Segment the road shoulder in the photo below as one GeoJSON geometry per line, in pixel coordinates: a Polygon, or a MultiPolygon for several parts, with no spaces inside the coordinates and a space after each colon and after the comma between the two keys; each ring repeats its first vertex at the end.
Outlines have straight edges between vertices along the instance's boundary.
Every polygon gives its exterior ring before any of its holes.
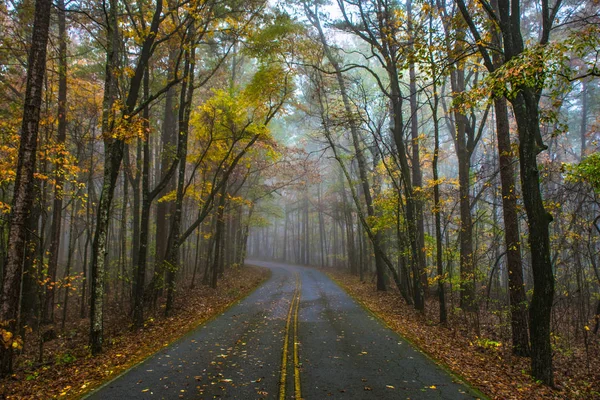
{"type": "MultiPolygon", "coordinates": [[[[401,323],[400,313],[390,313],[386,306],[390,306],[389,297],[383,298],[377,295],[368,295],[367,291],[361,290],[360,286],[367,286],[356,278],[347,274],[325,270],[321,270],[367,312],[388,328],[393,331],[423,355],[453,377],[455,380],[460,382],[467,387],[476,395],[483,399],[490,398],[478,386],[476,382],[465,377],[463,373],[437,357],[435,353],[430,352],[431,346],[423,346],[424,338],[420,337],[418,333],[401,323]]],[[[421,332],[422,335],[427,332],[421,332]]]]}

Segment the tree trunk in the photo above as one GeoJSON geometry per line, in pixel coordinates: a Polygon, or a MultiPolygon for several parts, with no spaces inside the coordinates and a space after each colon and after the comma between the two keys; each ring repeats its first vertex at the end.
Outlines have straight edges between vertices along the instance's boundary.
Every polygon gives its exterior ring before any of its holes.
{"type": "Polygon", "coordinates": [[[499,158],[502,199],[508,274],[509,284],[509,301],[510,305],[513,351],[514,355],[529,356],[529,344],[527,310],[527,300],[525,292],[522,265],[517,206],[517,201],[513,163],[514,159],[510,141],[510,134],[508,110],[506,99],[498,97],[494,101],[496,119],[497,139],[499,158]]]}
{"type": "MultiPolygon", "coordinates": [[[[160,169],[160,176],[155,177],[157,182],[163,180],[171,164],[176,160],[176,148],[178,139],[176,133],[178,128],[177,123],[177,112],[174,106],[175,102],[176,91],[173,86],[167,92],[165,97],[164,120],[162,130],[161,139],[163,147],[161,154],[160,169]]],[[[155,273],[162,273],[163,270],[162,265],[167,249],[167,244],[165,240],[169,235],[170,223],[174,209],[174,205],[172,201],[165,201],[157,203],[156,212],[156,238],[155,242],[156,246],[155,269],[155,273]]],[[[170,49],[168,56],[168,69],[167,73],[169,81],[173,79],[176,68],[177,49],[170,49]]],[[[167,179],[167,184],[158,196],[162,196],[175,190],[176,184],[172,176],[167,179]]]]}
{"type": "Polygon", "coordinates": [[[104,297],[105,287],[104,282],[106,271],[105,270],[108,252],[107,248],[109,219],[114,190],[119,173],[120,161],[123,154],[123,146],[121,141],[115,140],[105,144],[105,150],[106,154],[105,159],[104,178],[98,210],[96,226],[96,232],[94,236],[92,251],[92,258],[90,280],[91,278],[91,305],[90,316],[91,320],[90,337],[90,348],[93,355],[99,354],[102,350],[103,334],[103,317],[104,297]]]}
{"type": "MultiPolygon", "coordinates": [[[[213,251],[215,246],[215,236],[214,234],[208,239],[204,271],[203,275],[202,284],[208,286],[211,280],[210,273],[211,272],[210,268],[213,255],[213,251]]],[[[210,223],[210,231],[216,234],[216,215],[213,214],[210,223]]]]}
{"type": "MultiPolygon", "coordinates": [[[[464,112],[460,110],[454,110],[455,133],[453,131],[455,149],[458,162],[459,188],[460,230],[459,234],[460,252],[460,307],[466,311],[473,312],[477,310],[477,303],[475,289],[475,275],[473,248],[473,228],[471,212],[470,179],[472,150],[468,146],[468,137],[469,122],[464,112]]],[[[455,97],[465,92],[466,88],[464,64],[458,62],[458,66],[453,67],[450,74],[452,91],[455,97]]],[[[459,43],[452,48],[447,40],[447,50],[449,54],[461,53],[463,45],[462,37],[459,43]]]]}
{"type": "MultiPolygon", "coordinates": [[[[543,144],[540,128],[539,103],[542,89],[527,81],[513,87],[508,99],[512,103],[519,136],[519,155],[521,184],[529,231],[528,239],[531,253],[534,287],[530,308],[530,331],[532,364],[532,376],[547,385],[553,385],[552,350],[550,336],[551,313],[554,294],[554,277],[550,255],[549,225],[553,217],[545,210],[540,184],[539,169],[537,163],[537,155],[548,147],[543,144]]],[[[495,13],[502,39],[504,54],[504,64],[525,52],[525,44],[521,31],[521,10],[519,1],[497,1],[490,12],[495,13]]],[[[541,32],[538,45],[545,46],[548,42],[552,26],[559,8],[557,4],[554,8],[549,6],[548,0],[541,0],[542,19],[541,32]]],[[[463,0],[458,0],[457,4],[479,46],[479,50],[483,56],[486,67],[492,73],[495,69],[487,49],[481,43],[481,36],[463,0]]],[[[537,68],[541,74],[545,69],[541,60],[537,60],[538,65],[531,65],[530,68],[537,68]]]]}
{"type": "MultiPolygon", "coordinates": [[[[103,306],[106,247],[110,211],[115,188],[124,151],[124,141],[120,138],[111,138],[112,127],[109,121],[109,115],[112,111],[116,92],[116,78],[114,74],[117,59],[116,54],[118,46],[117,19],[117,7],[116,0],[111,0],[107,28],[107,65],[103,111],[103,130],[105,146],[105,159],[103,183],[98,210],[96,228],[92,251],[91,278],[92,282],[91,299],[91,311],[90,348],[93,356],[102,351],[103,327],[103,306]]],[[[161,18],[163,1],[157,0],[156,7],[148,35],[143,43],[133,76],[131,80],[123,115],[124,124],[128,122],[137,103],[142,82],[153,47],[161,18]]]]}
{"type": "MultiPolygon", "coordinates": [[[[88,269],[89,263],[88,250],[90,250],[90,246],[92,239],[92,233],[94,230],[94,224],[92,216],[92,202],[96,199],[94,185],[88,185],[88,200],[86,203],[86,238],[84,248],[82,271],[81,296],[80,309],[80,318],[86,318],[88,305],[87,299],[88,295],[89,277],[88,269]]],[[[88,182],[92,180],[94,168],[93,155],[90,158],[90,169],[88,178],[88,182]]]]}
{"type": "MultiPolygon", "coordinates": [[[[438,285],[439,315],[440,323],[444,325],[447,321],[447,315],[445,293],[445,282],[443,262],[442,230],[441,217],[441,205],[439,189],[439,184],[438,165],[440,145],[439,134],[439,122],[438,118],[439,96],[437,87],[437,83],[434,79],[432,91],[434,97],[431,109],[432,111],[432,118],[434,126],[434,149],[432,162],[432,166],[434,201],[434,208],[436,247],[436,262],[438,285]]],[[[431,63],[435,69],[435,62],[432,58],[431,63]]]]}
{"type": "Polygon", "coordinates": [[[199,266],[199,262],[200,250],[201,246],[200,239],[203,233],[203,226],[202,226],[197,230],[196,244],[194,260],[194,267],[192,272],[192,276],[190,284],[190,290],[194,289],[195,285],[196,278],[197,272],[199,266]]]}
{"type": "Polygon", "coordinates": [[[68,243],[67,262],[65,267],[65,271],[63,280],[66,284],[64,291],[64,295],[61,325],[61,330],[65,330],[65,325],[68,314],[68,303],[69,293],[71,290],[71,281],[70,277],[73,254],[75,250],[76,239],[74,232],[75,222],[75,218],[77,211],[77,202],[73,201],[72,203],[70,219],[68,243]]]}
{"type": "MultiPolygon", "coordinates": [[[[137,262],[134,269],[134,302],[133,317],[134,327],[138,328],[143,325],[143,313],[149,238],[150,234],[150,215],[152,202],[156,199],[159,194],[169,183],[175,171],[175,168],[178,164],[178,155],[164,174],[161,179],[151,191],[149,187],[150,183],[150,147],[149,138],[146,138],[142,147],[143,151],[142,174],[142,202],[139,232],[139,249],[137,257],[137,262]]],[[[156,302],[159,291],[163,288],[163,281],[164,269],[161,263],[161,267],[156,268],[150,287],[152,298],[156,302]]],[[[147,70],[145,74],[143,87],[144,99],[149,99],[149,71],[147,70]]],[[[145,107],[143,111],[144,129],[149,133],[149,107],[145,107]]],[[[181,134],[178,140],[184,140],[181,134]]],[[[159,259],[164,259],[164,253],[159,259]]],[[[159,241],[165,242],[163,238],[159,241]]]]}
{"type": "Polygon", "coordinates": [[[187,56],[185,70],[185,75],[187,78],[182,86],[180,98],[179,115],[179,124],[180,130],[178,140],[178,152],[177,157],[179,161],[179,168],[177,182],[177,191],[174,214],[172,220],[165,259],[167,264],[167,298],[165,310],[165,315],[169,315],[172,310],[174,300],[175,282],[176,274],[179,268],[179,249],[183,241],[180,240],[183,203],[185,192],[187,150],[190,114],[194,88],[195,54],[195,50],[193,47],[187,56]]]}
{"type": "MultiPolygon", "coordinates": [[[[141,176],[142,184],[142,199],[141,203],[138,248],[138,252],[134,266],[133,293],[133,324],[135,328],[139,328],[143,326],[144,318],[144,293],[146,277],[146,270],[148,250],[150,211],[152,199],[149,188],[150,158],[149,137],[146,137],[142,146],[142,172],[141,176]]],[[[144,98],[148,98],[149,84],[149,71],[146,71],[144,79],[144,98]]],[[[149,108],[147,107],[143,110],[144,126],[145,130],[149,129],[148,121],[149,113],[149,108]]]]}
{"type": "MultiPolygon", "coordinates": [[[[353,115],[350,99],[347,93],[346,84],[339,64],[328,45],[316,13],[311,13],[310,15],[313,23],[319,32],[320,39],[324,47],[326,57],[334,68],[343,102],[347,120],[350,126],[351,137],[358,164],[359,174],[363,194],[369,218],[375,217],[375,213],[371,194],[371,190],[367,174],[366,160],[364,155],[363,146],[359,139],[359,134],[357,124],[353,115]]],[[[385,274],[385,268],[382,256],[381,246],[382,242],[381,237],[381,233],[378,231],[370,238],[375,241],[373,244],[375,251],[375,263],[377,275],[377,290],[382,291],[386,291],[385,274]]],[[[359,207],[360,203],[355,206],[359,207]]]]}
{"type": "MultiPolygon", "coordinates": [[[[380,232],[374,233],[370,227],[365,216],[360,207],[360,202],[355,188],[351,185],[349,185],[353,201],[357,208],[357,213],[359,217],[361,224],[367,235],[373,245],[376,258],[380,257],[383,262],[388,268],[392,276],[397,287],[400,288],[401,284],[400,279],[396,270],[391,262],[384,252],[374,244],[379,242],[375,235],[380,234],[380,232]]],[[[350,174],[338,152],[337,148],[333,141],[329,127],[329,122],[325,112],[322,99],[319,98],[320,111],[323,122],[324,133],[327,140],[333,153],[334,157],[338,163],[348,183],[352,182],[350,174]]],[[[380,276],[384,286],[385,285],[384,276],[380,276]]]]}
{"type": "MultiPolygon", "coordinates": [[[[43,318],[43,322],[48,323],[54,323],[54,317],[55,293],[57,275],[57,271],[61,236],[64,175],[62,171],[63,164],[61,155],[59,155],[55,167],[55,182],[53,208],[51,227],[51,239],[48,257],[48,276],[50,280],[49,284],[46,288],[45,304],[43,318]]],[[[58,122],[56,143],[59,147],[60,152],[65,145],[66,135],[66,124],[67,120],[66,116],[67,86],[67,38],[66,29],[65,6],[64,0],[57,0],[59,46],[58,44],[58,114],[57,118],[58,122]]]]}
{"type": "Polygon", "coordinates": [[[424,250],[419,247],[416,223],[417,219],[423,217],[417,214],[417,208],[415,203],[414,192],[411,179],[410,169],[407,158],[403,135],[404,127],[402,112],[402,97],[399,80],[395,72],[395,66],[388,66],[388,75],[390,76],[391,84],[392,119],[393,125],[392,131],[397,152],[398,160],[400,164],[400,171],[406,197],[406,208],[405,215],[407,226],[407,230],[411,253],[411,263],[413,286],[413,299],[415,308],[421,312],[424,312],[424,291],[421,281],[421,274],[425,267],[421,263],[424,259],[420,253],[424,250]]]}
{"type": "Polygon", "coordinates": [[[283,247],[283,252],[282,259],[284,263],[287,262],[288,258],[288,235],[289,217],[289,213],[288,208],[286,203],[285,214],[284,230],[283,247]]]}
{"type": "MultiPolygon", "coordinates": [[[[326,267],[325,256],[325,230],[324,219],[322,209],[321,182],[319,183],[317,189],[318,219],[319,237],[320,261],[319,263],[321,267],[326,267]]],[[[350,270],[351,271],[353,270],[354,260],[350,259],[349,258],[350,270]]]]}
{"type": "Polygon", "coordinates": [[[582,102],[580,132],[580,161],[584,159],[587,154],[587,141],[588,119],[589,108],[588,101],[588,80],[583,78],[582,83],[582,91],[581,89],[582,102]]]}
{"type": "MultiPolygon", "coordinates": [[[[412,143],[412,183],[414,190],[420,190],[422,185],[422,179],[421,164],[419,150],[419,130],[416,78],[415,64],[411,56],[409,64],[409,89],[410,93],[409,97],[410,111],[410,127],[412,143]]],[[[414,202],[416,219],[415,224],[416,231],[415,232],[418,249],[425,249],[425,234],[423,212],[423,200],[419,197],[415,197],[414,202]]],[[[426,263],[424,251],[418,251],[418,265],[422,266],[419,272],[420,283],[424,293],[428,285],[427,276],[425,268],[426,263]]],[[[407,12],[408,32],[411,37],[410,51],[414,52],[413,42],[415,33],[412,21],[412,0],[407,0],[406,4],[407,12]]]]}
{"type": "Polygon", "coordinates": [[[535,139],[541,136],[539,125],[538,102],[537,96],[528,88],[522,88],[520,92],[512,102],[519,133],[519,149],[522,191],[529,228],[529,243],[531,254],[531,263],[533,271],[534,288],[530,308],[530,330],[532,365],[533,376],[548,385],[553,385],[552,348],[550,338],[550,331],[551,315],[554,293],[554,277],[550,255],[549,227],[552,217],[545,209],[542,196],[537,158],[540,149],[535,139]]]}
{"type": "MultiPolygon", "coordinates": [[[[27,218],[34,201],[34,172],[36,161],[37,143],[44,76],[46,65],[46,50],[49,34],[50,10],[52,2],[48,0],[36,0],[32,40],[28,61],[27,79],[17,167],[9,231],[9,241],[0,298],[0,323],[4,324],[3,330],[11,333],[17,340],[17,324],[22,276],[22,269],[27,233],[27,218]]],[[[0,375],[6,375],[12,371],[12,353],[13,349],[12,342],[0,347],[0,375]]]]}
{"type": "Polygon", "coordinates": [[[249,233],[250,223],[252,215],[253,215],[255,203],[252,203],[249,208],[247,220],[248,222],[244,225],[243,230],[242,238],[241,241],[240,264],[243,265],[246,256],[249,233]]]}
{"type": "Polygon", "coordinates": [[[100,353],[102,349],[103,331],[103,312],[105,267],[106,248],[110,209],[123,152],[123,141],[110,138],[114,119],[113,105],[117,94],[116,69],[118,57],[117,7],[116,0],[111,0],[109,12],[107,16],[107,53],[105,77],[105,85],[103,102],[102,131],[104,139],[105,160],[104,165],[103,181],[96,219],[96,229],[92,244],[92,256],[90,273],[91,287],[90,294],[91,298],[90,305],[90,348],[93,355],[100,353]]]}
{"type": "Polygon", "coordinates": [[[121,284],[120,301],[121,307],[124,307],[125,295],[127,278],[126,280],[127,270],[127,243],[128,239],[127,234],[127,217],[128,195],[128,183],[125,170],[123,173],[123,193],[120,230],[120,262],[119,262],[121,270],[120,275],[121,284]]]}
{"type": "Polygon", "coordinates": [[[219,201],[216,213],[215,247],[213,263],[212,269],[211,284],[212,289],[216,289],[218,280],[219,273],[220,259],[222,254],[221,250],[222,244],[222,238],[224,227],[224,220],[225,197],[227,184],[222,186],[220,194],[219,201]]]}

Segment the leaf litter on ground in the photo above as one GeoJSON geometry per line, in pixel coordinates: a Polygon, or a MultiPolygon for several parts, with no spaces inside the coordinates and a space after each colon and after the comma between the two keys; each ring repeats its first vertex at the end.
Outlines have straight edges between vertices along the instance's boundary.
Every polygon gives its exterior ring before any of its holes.
{"type": "MultiPolygon", "coordinates": [[[[587,356],[590,364],[597,367],[588,369],[584,347],[562,352],[557,346],[554,353],[555,387],[551,388],[535,382],[529,374],[530,368],[530,358],[512,356],[509,345],[489,347],[483,346],[474,333],[458,328],[460,321],[452,321],[449,325],[445,326],[432,322],[437,316],[437,301],[428,301],[425,317],[404,302],[399,292],[392,290],[378,292],[372,286],[345,272],[325,270],[325,272],[366,308],[375,314],[391,328],[412,342],[424,352],[481,391],[492,399],[512,400],[523,399],[531,400],[544,399],[600,399],[600,352],[600,340],[596,337],[589,341],[587,356]]],[[[427,388],[435,391],[435,385],[427,388]]]]}
{"type": "MultiPolygon", "coordinates": [[[[44,363],[36,363],[37,355],[35,349],[18,357],[14,374],[0,381],[0,395],[6,399],[48,399],[52,398],[71,399],[78,398],[153,354],[208,320],[218,315],[247,295],[270,275],[269,269],[248,266],[227,271],[217,290],[201,286],[177,296],[173,316],[166,318],[162,317],[163,308],[157,307],[156,315],[149,317],[146,321],[144,327],[138,330],[131,330],[129,317],[118,304],[109,304],[106,309],[104,351],[94,358],[89,355],[87,336],[89,328],[89,320],[75,317],[67,323],[65,331],[60,333],[54,340],[45,344],[44,363]],[[69,357],[68,362],[63,362],[67,353],[69,357]]],[[[30,340],[36,340],[32,333],[30,340]]]]}

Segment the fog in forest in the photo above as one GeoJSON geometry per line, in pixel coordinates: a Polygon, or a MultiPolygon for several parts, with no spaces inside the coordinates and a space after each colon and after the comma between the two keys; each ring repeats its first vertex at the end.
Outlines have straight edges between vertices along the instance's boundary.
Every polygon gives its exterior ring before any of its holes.
{"type": "MultiPolygon", "coordinates": [[[[497,363],[499,372],[476,383],[490,397],[507,398],[500,384],[517,374],[528,394],[540,383],[541,397],[592,398],[598,396],[600,349],[600,79],[600,18],[596,0],[469,1],[355,0],[277,2],[260,0],[147,1],[107,0],[101,2],[36,0],[0,2],[0,328],[0,375],[22,382],[5,392],[24,397],[32,390],[24,382],[37,379],[47,362],[57,367],[125,351],[117,345],[157,324],[214,317],[269,278],[270,270],[250,266],[252,260],[313,268],[327,274],[359,300],[393,318],[387,324],[416,326],[413,341],[434,346],[426,351],[438,356],[433,333],[418,332],[433,327],[456,338],[456,354],[475,349],[497,363]],[[377,300],[394,308],[382,311],[368,302],[377,300]]],[[[80,385],[66,381],[55,387],[56,394],[80,385]]],[[[450,368],[458,356],[439,356],[450,368]]]]}

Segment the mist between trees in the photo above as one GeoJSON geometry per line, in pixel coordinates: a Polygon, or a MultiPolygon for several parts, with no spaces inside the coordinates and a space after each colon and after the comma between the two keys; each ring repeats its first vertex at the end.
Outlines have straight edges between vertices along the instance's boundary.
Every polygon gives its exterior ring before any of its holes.
{"type": "Polygon", "coordinates": [[[172,313],[174,299],[201,284],[217,288],[225,269],[242,268],[246,256],[343,270],[357,275],[375,290],[398,290],[406,302],[442,324],[463,324],[466,331],[509,343],[515,356],[530,357],[532,378],[553,385],[553,354],[557,349],[597,347],[600,310],[599,223],[600,157],[598,151],[600,17],[593,1],[385,1],[283,2],[211,0],[136,2],[109,0],[98,2],[36,0],[0,3],[0,212],[0,259],[2,275],[0,368],[5,375],[18,366],[19,355],[32,348],[44,359],[44,345],[75,320],[89,318],[90,353],[102,353],[106,307],[118,306],[137,330],[149,316],[172,313]]]}

